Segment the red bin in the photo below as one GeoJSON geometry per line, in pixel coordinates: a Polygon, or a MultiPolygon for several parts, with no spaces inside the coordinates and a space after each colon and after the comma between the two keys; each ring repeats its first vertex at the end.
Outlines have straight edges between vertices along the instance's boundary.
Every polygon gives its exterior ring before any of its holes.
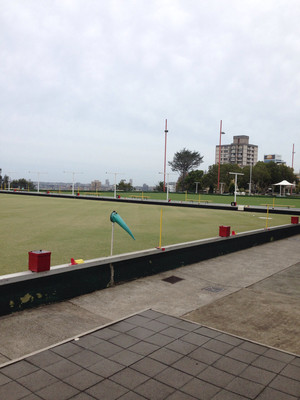
{"type": "Polygon", "coordinates": [[[29,254],[29,261],[28,265],[30,270],[34,272],[40,272],[50,270],[50,264],[51,252],[43,250],[39,250],[37,251],[31,251],[27,254],[29,254]]]}
{"type": "Polygon", "coordinates": [[[291,223],[294,224],[298,224],[299,222],[299,217],[293,216],[291,218],[291,223]]]}
{"type": "Polygon", "coordinates": [[[230,226],[219,226],[219,236],[224,237],[226,237],[230,236],[230,226]]]}

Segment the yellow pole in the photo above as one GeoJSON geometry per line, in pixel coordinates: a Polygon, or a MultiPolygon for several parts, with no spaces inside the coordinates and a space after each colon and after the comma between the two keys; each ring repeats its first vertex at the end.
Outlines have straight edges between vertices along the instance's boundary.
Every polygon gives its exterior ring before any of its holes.
{"type": "Polygon", "coordinates": [[[161,207],[160,220],[160,235],[159,244],[159,248],[161,248],[162,238],[162,209],[161,207]]]}
{"type": "Polygon", "coordinates": [[[267,205],[267,211],[266,224],[266,228],[265,226],[266,230],[268,227],[268,223],[269,209],[269,205],[267,205]]]}

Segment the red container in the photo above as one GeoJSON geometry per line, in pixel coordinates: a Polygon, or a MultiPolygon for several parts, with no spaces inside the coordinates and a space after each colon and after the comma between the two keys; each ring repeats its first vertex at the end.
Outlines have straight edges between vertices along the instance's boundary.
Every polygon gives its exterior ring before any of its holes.
{"type": "Polygon", "coordinates": [[[293,216],[291,218],[291,223],[294,224],[298,224],[299,222],[299,217],[293,216]]]}
{"type": "Polygon", "coordinates": [[[226,237],[230,236],[230,226],[219,226],[219,236],[224,237],[226,237]]]}
{"type": "Polygon", "coordinates": [[[30,270],[34,272],[40,272],[50,270],[50,264],[51,252],[42,250],[37,250],[39,251],[31,251],[27,254],[29,254],[29,263],[28,265],[30,270]]]}

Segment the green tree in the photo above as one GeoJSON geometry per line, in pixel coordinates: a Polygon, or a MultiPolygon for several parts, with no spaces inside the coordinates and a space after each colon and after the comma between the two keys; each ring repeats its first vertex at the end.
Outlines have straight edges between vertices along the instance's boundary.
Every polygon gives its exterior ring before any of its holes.
{"type": "Polygon", "coordinates": [[[35,184],[34,186],[33,182],[29,181],[24,178],[20,178],[22,179],[14,180],[10,183],[10,188],[12,189],[16,188],[17,189],[29,190],[31,191],[35,190],[35,184]]]}
{"type": "Polygon", "coordinates": [[[190,171],[187,175],[184,181],[184,185],[186,190],[194,192],[196,191],[196,183],[194,182],[198,182],[198,191],[202,189],[202,180],[204,173],[202,170],[193,170],[195,171],[190,171]]]}
{"type": "Polygon", "coordinates": [[[182,184],[182,190],[184,190],[184,183],[186,176],[190,170],[191,170],[196,167],[203,162],[203,156],[201,156],[199,152],[195,151],[191,151],[185,148],[184,148],[180,151],[176,152],[173,158],[173,161],[168,162],[169,166],[171,166],[172,171],[180,172],[180,176],[182,184]]]}
{"type": "Polygon", "coordinates": [[[121,180],[117,186],[117,190],[122,191],[128,192],[133,191],[133,187],[131,183],[126,183],[125,179],[121,180]]]}
{"type": "MultiPolygon", "coordinates": [[[[242,172],[241,168],[236,164],[221,164],[220,167],[220,183],[224,184],[223,187],[223,193],[228,192],[230,184],[234,178],[229,172],[242,172]]],[[[208,172],[204,175],[202,180],[204,188],[209,188],[209,192],[213,192],[217,189],[218,175],[218,163],[213,165],[209,166],[208,172]]]]}
{"type": "Polygon", "coordinates": [[[267,164],[261,161],[259,161],[253,168],[253,175],[252,173],[254,183],[257,187],[259,191],[265,194],[268,188],[271,184],[272,183],[272,179],[270,171],[268,169],[267,164]]]}
{"type": "Polygon", "coordinates": [[[165,182],[161,181],[155,186],[154,191],[161,192],[163,192],[164,184],[164,183],[165,182]]]}

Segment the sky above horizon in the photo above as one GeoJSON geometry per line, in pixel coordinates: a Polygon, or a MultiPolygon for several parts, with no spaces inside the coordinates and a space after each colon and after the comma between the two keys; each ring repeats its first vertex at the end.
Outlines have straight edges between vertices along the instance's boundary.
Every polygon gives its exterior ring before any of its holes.
{"type": "MultiPolygon", "coordinates": [[[[0,169],[13,179],[24,178],[35,181],[39,172],[41,181],[56,181],[71,182],[74,171],[76,181],[87,183],[97,179],[104,183],[107,178],[113,184],[114,176],[105,172],[118,173],[116,181],[133,179],[133,185],[155,185],[164,178],[159,174],[164,168],[165,120],[168,119],[167,160],[171,161],[175,153],[184,148],[201,153],[204,161],[198,168],[205,170],[215,162],[215,146],[219,144],[220,121],[222,119],[222,144],[233,143],[233,135],[249,135],[250,143],[258,145],[258,159],[262,161],[265,154],[279,154],[288,166],[292,166],[292,149],[295,144],[294,170],[299,172],[300,136],[300,4],[299,0],[158,0],[51,0],[0,0],[0,119],[0,169]]],[[[179,176],[168,169],[171,182],[179,176]]]]}

